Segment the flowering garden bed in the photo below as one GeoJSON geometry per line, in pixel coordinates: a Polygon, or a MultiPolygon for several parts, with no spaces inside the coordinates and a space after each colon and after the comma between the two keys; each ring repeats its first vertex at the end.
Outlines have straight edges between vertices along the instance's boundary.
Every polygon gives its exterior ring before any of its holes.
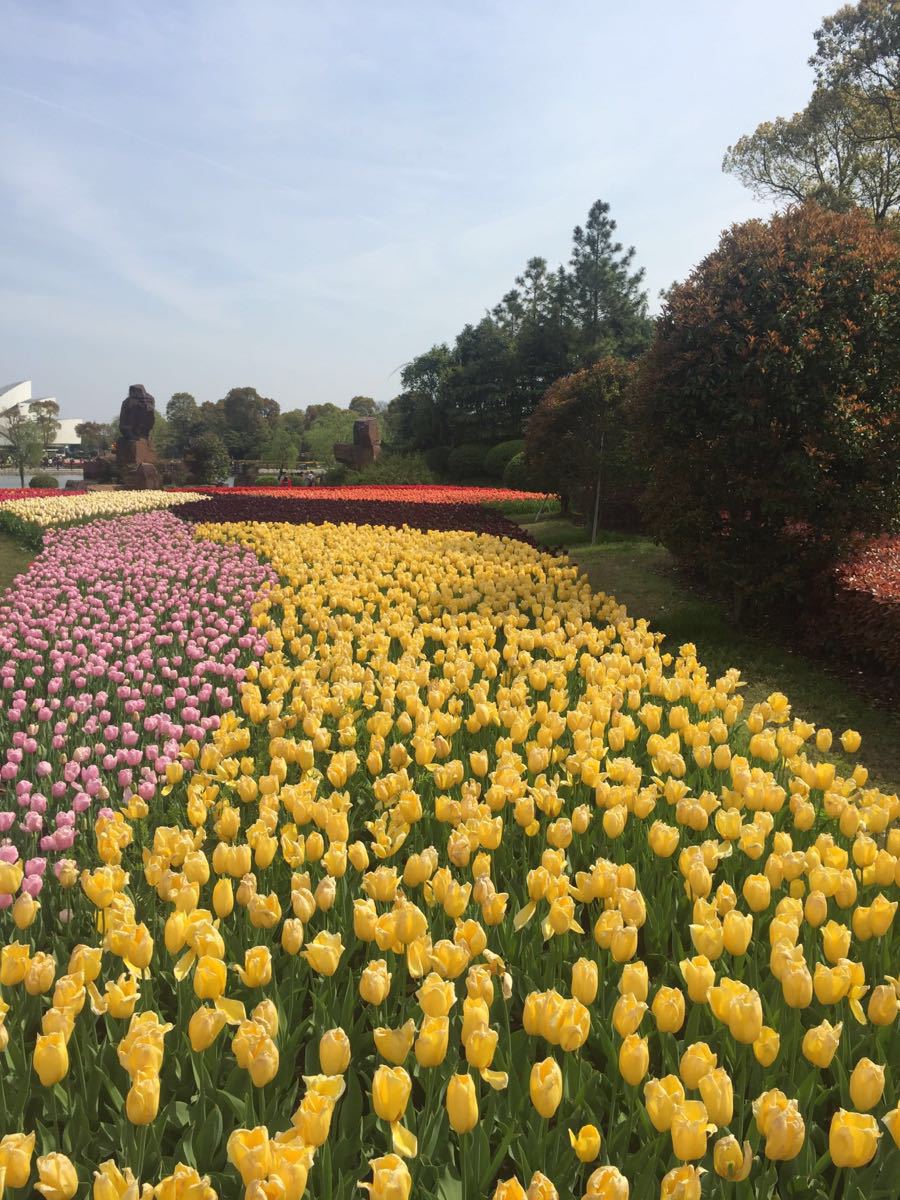
{"type": "MultiPolygon", "coordinates": [[[[711,680],[690,645],[664,655],[658,635],[591,588],[570,562],[509,535],[501,517],[455,502],[228,492],[163,510],[92,520],[76,496],[54,514],[42,552],[0,602],[0,1176],[10,1196],[167,1199],[352,1197],[367,1187],[373,1200],[589,1197],[893,1197],[898,1170],[896,911],[900,874],[900,800],[869,786],[863,764],[844,777],[827,759],[832,735],[799,719],[779,692],[750,709],[736,669],[711,680]]],[[[860,748],[851,729],[840,736],[847,754],[860,748]]]]}

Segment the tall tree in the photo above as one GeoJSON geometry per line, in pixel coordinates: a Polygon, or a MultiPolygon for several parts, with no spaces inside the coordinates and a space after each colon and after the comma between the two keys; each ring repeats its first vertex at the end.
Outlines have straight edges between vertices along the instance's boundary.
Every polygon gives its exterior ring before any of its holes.
{"type": "Polygon", "coordinates": [[[722,165],[759,195],[800,202],[811,200],[839,212],[855,206],[867,209],[878,222],[900,213],[900,0],[862,0],[858,5],[846,5],[826,20],[815,34],[817,49],[810,61],[816,72],[816,87],[808,105],[793,117],[764,122],[729,148],[722,165]]]}
{"type": "Polygon", "coordinates": [[[7,453],[19,473],[21,487],[25,487],[25,468],[39,465],[43,454],[44,446],[42,434],[38,421],[27,414],[18,404],[0,413],[0,442],[6,442],[7,453]]]}
{"type": "Polygon", "coordinates": [[[737,177],[760,197],[770,196],[800,202],[811,199],[838,212],[856,206],[866,208],[876,220],[883,220],[900,205],[900,144],[893,141],[882,113],[870,104],[862,90],[845,87],[839,90],[819,88],[805,109],[791,117],[763,123],[752,134],[742,137],[726,153],[722,168],[737,177]]]}
{"type": "Polygon", "coordinates": [[[861,0],[857,5],[847,4],[825,20],[815,34],[817,49],[809,61],[815,70],[819,86],[840,92],[847,88],[853,93],[859,91],[864,95],[867,105],[883,118],[876,134],[861,132],[861,141],[889,138],[900,145],[900,0],[861,0]]]}
{"type": "Polygon", "coordinates": [[[578,362],[586,366],[603,355],[618,354],[628,358],[634,357],[646,347],[651,332],[646,307],[646,294],[641,288],[644,270],[634,267],[635,249],[615,239],[616,223],[609,215],[609,203],[599,200],[591,206],[585,226],[575,226],[570,261],[571,298],[575,321],[578,327],[575,350],[578,362]]]}
{"type": "Polygon", "coordinates": [[[377,412],[377,405],[374,399],[370,397],[362,395],[355,395],[349,402],[348,409],[358,417],[374,417],[377,412]]]}
{"type": "Polygon", "coordinates": [[[58,403],[51,399],[33,401],[30,405],[29,415],[36,422],[39,432],[43,449],[47,450],[52,446],[61,427],[59,417],[60,408],[58,403]]]}
{"type": "Polygon", "coordinates": [[[280,408],[275,400],[260,396],[254,387],[240,387],[231,389],[220,403],[225,425],[222,437],[233,458],[253,460],[258,459],[264,446],[276,428],[280,408]]]}
{"type": "Polygon", "coordinates": [[[192,439],[198,431],[200,424],[199,410],[195,398],[188,392],[176,392],[167,403],[165,416],[170,428],[172,451],[179,457],[183,457],[192,439]]]}
{"type": "Polygon", "coordinates": [[[116,439],[116,433],[111,423],[100,423],[92,421],[76,424],[75,432],[80,439],[84,450],[93,454],[103,453],[109,449],[116,439]]]}

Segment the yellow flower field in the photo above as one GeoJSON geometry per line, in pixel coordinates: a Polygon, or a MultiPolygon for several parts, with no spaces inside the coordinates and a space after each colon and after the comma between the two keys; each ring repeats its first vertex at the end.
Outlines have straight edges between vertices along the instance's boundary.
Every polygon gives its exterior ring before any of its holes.
{"type": "MultiPolygon", "coordinates": [[[[568,560],[492,536],[359,526],[199,525],[198,537],[243,546],[272,564],[280,582],[263,587],[252,614],[270,649],[247,673],[237,706],[202,747],[188,741],[168,770],[165,798],[114,800],[96,819],[78,871],[63,872],[36,901],[1,910],[0,1084],[5,1126],[0,1155],[8,1195],[172,1200],[344,1198],[470,1200],[743,1197],[895,1197],[900,1176],[897,1013],[900,1005],[895,918],[900,871],[900,799],[870,786],[862,763],[845,779],[827,759],[833,734],[798,719],[781,693],[748,710],[738,669],[711,680],[691,644],[663,653],[660,635],[588,584],[568,560]],[[65,909],[68,922],[45,921],[40,905],[65,909]]],[[[852,755],[860,738],[850,729],[837,736],[852,755]]]]}

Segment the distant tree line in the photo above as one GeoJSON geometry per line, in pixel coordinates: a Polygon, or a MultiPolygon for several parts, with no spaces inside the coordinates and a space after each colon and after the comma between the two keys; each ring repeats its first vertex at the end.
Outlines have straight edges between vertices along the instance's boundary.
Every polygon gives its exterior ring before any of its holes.
{"type": "Polygon", "coordinates": [[[453,449],[468,445],[489,446],[522,436],[525,424],[545,391],[554,381],[611,353],[631,360],[647,347],[652,329],[642,288],[643,270],[634,266],[635,251],[616,239],[616,226],[607,203],[599,200],[592,205],[584,225],[574,228],[569,262],[552,271],[543,257],[532,257],[502,300],[476,323],[465,324],[452,345],[436,344],[401,369],[402,392],[389,403],[386,415],[387,441],[399,452],[427,451],[437,470],[445,469],[453,449]]]}
{"type": "MultiPolygon", "coordinates": [[[[221,400],[198,402],[190,392],[176,392],[167,403],[164,414],[158,410],[151,438],[160,459],[184,463],[188,477],[198,482],[210,482],[230,476],[234,463],[262,463],[290,473],[301,459],[312,460],[326,467],[334,465],[333,443],[351,439],[353,422],[359,418],[378,414],[377,402],[366,396],[353,396],[345,410],[331,403],[309,405],[306,409],[282,412],[277,401],[260,395],[254,387],[231,388],[221,400]]],[[[118,423],[85,422],[76,427],[84,449],[91,454],[103,454],[114,446],[119,436],[118,423]]]]}

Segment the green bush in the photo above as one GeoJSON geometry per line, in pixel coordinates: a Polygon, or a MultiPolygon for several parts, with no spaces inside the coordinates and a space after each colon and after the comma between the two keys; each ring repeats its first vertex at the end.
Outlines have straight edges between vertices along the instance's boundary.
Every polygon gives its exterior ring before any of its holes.
{"type": "Polygon", "coordinates": [[[59,482],[58,478],[46,472],[37,472],[29,481],[28,486],[33,488],[52,489],[59,489],[59,482]]]}
{"type": "Polygon", "coordinates": [[[508,461],[504,470],[502,480],[504,485],[509,488],[519,490],[531,490],[529,471],[524,451],[520,451],[508,461]]]}
{"type": "Polygon", "coordinates": [[[649,476],[643,505],[653,534],[709,584],[729,589],[736,618],[744,605],[779,614],[789,623],[817,592],[827,590],[831,571],[855,536],[891,530],[900,515],[900,241],[860,210],[836,214],[809,203],[772,217],[732,226],[686,281],[668,291],[653,344],[641,365],[633,395],[639,447],[649,476]]]}
{"type": "Polygon", "coordinates": [[[626,398],[634,373],[634,363],[609,355],[582,370],[556,380],[546,392],[528,422],[526,433],[526,457],[533,486],[559,495],[564,513],[571,509],[588,519],[592,518],[600,480],[600,516],[604,528],[632,530],[639,526],[638,502],[642,475],[628,436],[626,398]]]}
{"type": "Polygon", "coordinates": [[[434,475],[423,454],[384,454],[378,461],[358,473],[354,472],[346,482],[368,485],[378,485],[428,484],[434,482],[434,475]]]}
{"type": "Polygon", "coordinates": [[[503,479],[505,469],[510,460],[525,450],[525,439],[512,439],[493,446],[487,453],[484,460],[483,468],[486,474],[498,480],[503,479]]]}
{"type": "Polygon", "coordinates": [[[441,476],[446,474],[448,466],[448,461],[450,453],[450,448],[443,445],[437,445],[425,450],[424,454],[425,460],[430,470],[436,475],[441,476]]]}
{"type": "Polygon", "coordinates": [[[464,444],[451,450],[448,457],[447,469],[450,479],[456,482],[464,482],[483,476],[484,471],[487,448],[476,444],[464,444]]]}

